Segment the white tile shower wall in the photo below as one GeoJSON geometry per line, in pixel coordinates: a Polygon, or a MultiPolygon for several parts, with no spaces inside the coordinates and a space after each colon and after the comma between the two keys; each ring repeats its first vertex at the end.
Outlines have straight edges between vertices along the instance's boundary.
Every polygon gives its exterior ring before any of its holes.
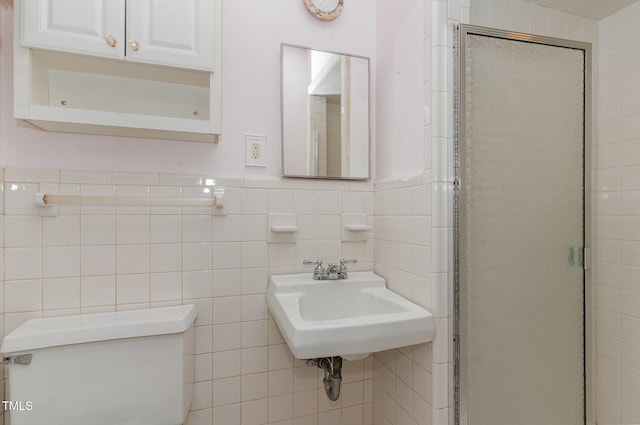
{"type": "Polygon", "coordinates": [[[352,270],[373,269],[373,239],[342,242],[341,221],[342,213],[361,213],[373,217],[374,202],[373,187],[371,183],[292,180],[254,180],[239,178],[224,179],[194,175],[149,174],[6,168],[4,186],[4,236],[6,276],[3,305],[4,332],[9,332],[29,318],[36,317],[163,306],[184,303],[196,304],[198,315],[196,322],[196,387],[188,425],[326,424],[369,425],[373,423],[373,358],[355,362],[345,362],[342,397],[331,403],[323,392],[320,372],[293,358],[265,307],[265,295],[270,274],[312,271],[301,264],[303,258],[318,257],[330,260],[355,257],[360,261],[352,270]],[[207,191],[215,179],[215,185],[226,187],[225,216],[212,215],[210,208],[178,207],[122,207],[60,206],[58,217],[40,217],[32,202],[35,191],[62,194],[179,197],[211,196],[207,191]],[[297,213],[299,230],[295,243],[268,243],[268,213],[297,213]]]}
{"type": "Polygon", "coordinates": [[[594,281],[597,293],[597,323],[596,327],[597,355],[596,361],[597,377],[597,419],[599,424],[640,424],[640,283],[640,111],[638,73],[640,69],[640,2],[636,2],[619,12],[599,21],[600,40],[598,132],[597,143],[594,150],[595,167],[594,202],[594,228],[595,250],[594,281]]]}
{"type": "Polygon", "coordinates": [[[553,37],[582,41],[597,41],[597,22],[523,0],[471,0],[471,24],[476,25],[553,37]]]}

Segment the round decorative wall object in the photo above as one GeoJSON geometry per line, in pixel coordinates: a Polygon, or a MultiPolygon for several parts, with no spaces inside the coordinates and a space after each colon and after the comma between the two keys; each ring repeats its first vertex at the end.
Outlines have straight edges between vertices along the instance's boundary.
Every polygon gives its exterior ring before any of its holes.
{"type": "Polygon", "coordinates": [[[343,7],[343,0],[303,0],[305,7],[314,18],[323,21],[331,21],[337,18],[341,14],[343,7]]]}

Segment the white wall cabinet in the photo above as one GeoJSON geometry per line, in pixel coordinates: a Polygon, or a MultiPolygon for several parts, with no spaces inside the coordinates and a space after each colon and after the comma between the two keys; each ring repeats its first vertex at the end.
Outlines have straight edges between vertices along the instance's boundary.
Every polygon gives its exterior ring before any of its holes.
{"type": "Polygon", "coordinates": [[[183,67],[213,71],[214,61],[214,52],[213,43],[214,37],[213,24],[214,8],[212,0],[132,0],[127,2],[126,13],[127,17],[126,32],[127,36],[126,56],[128,60],[140,62],[183,67]]]}
{"type": "Polygon", "coordinates": [[[23,0],[21,16],[21,45],[25,47],[48,49],[81,54],[124,59],[125,31],[125,0],[23,0]]]}
{"type": "Polygon", "coordinates": [[[216,141],[221,129],[221,0],[16,0],[14,5],[15,19],[14,63],[15,73],[15,117],[29,121],[44,130],[198,141],[216,141]]]}
{"type": "Polygon", "coordinates": [[[71,53],[122,59],[138,62],[212,71],[214,67],[214,29],[212,23],[214,19],[214,3],[210,0],[52,0],[23,0],[21,43],[24,47],[56,50],[71,53]]]}

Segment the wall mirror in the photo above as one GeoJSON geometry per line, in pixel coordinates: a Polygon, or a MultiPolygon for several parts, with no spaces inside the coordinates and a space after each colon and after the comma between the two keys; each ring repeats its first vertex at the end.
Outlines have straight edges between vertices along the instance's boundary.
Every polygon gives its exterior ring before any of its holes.
{"type": "Polygon", "coordinates": [[[322,51],[302,47],[283,44],[281,53],[282,67],[281,84],[283,176],[290,177],[366,180],[370,177],[369,68],[368,58],[322,51]]]}

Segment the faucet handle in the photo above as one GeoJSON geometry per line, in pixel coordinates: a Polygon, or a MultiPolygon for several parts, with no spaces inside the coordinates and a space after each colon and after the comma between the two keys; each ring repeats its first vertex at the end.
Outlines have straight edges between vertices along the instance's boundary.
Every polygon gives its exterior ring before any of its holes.
{"type": "Polygon", "coordinates": [[[348,263],[357,263],[357,259],[344,259],[344,258],[340,260],[339,265],[339,269],[337,270],[338,278],[341,279],[347,279],[348,277],[348,271],[346,265],[348,263]]]}
{"type": "Polygon", "coordinates": [[[348,263],[356,263],[358,262],[357,259],[353,258],[354,259],[342,259],[340,260],[340,264],[341,268],[345,268],[345,265],[348,263]]]}
{"type": "Polygon", "coordinates": [[[316,267],[314,268],[313,275],[313,279],[317,280],[321,280],[323,277],[325,271],[322,265],[323,264],[323,260],[319,259],[315,260],[303,260],[303,265],[315,265],[316,267]]]}

